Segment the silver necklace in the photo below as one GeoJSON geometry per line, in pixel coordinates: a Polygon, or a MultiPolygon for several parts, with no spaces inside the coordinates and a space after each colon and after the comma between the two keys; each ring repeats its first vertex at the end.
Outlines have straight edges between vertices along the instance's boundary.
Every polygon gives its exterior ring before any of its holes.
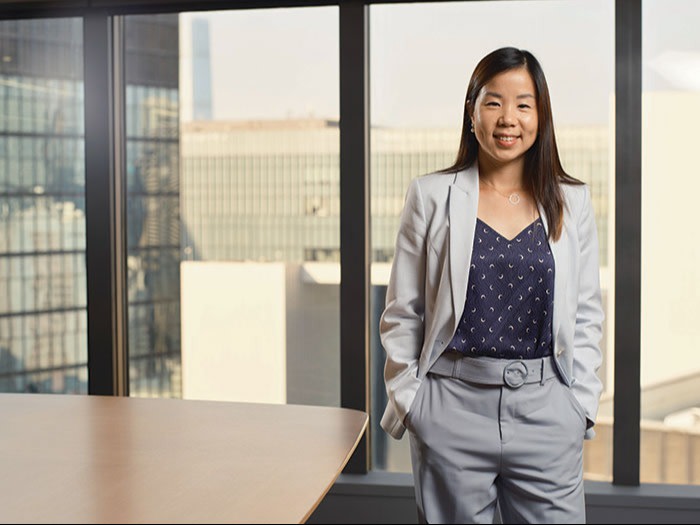
{"type": "Polygon", "coordinates": [[[513,205],[517,205],[521,202],[521,198],[518,192],[511,192],[508,196],[502,193],[494,186],[486,181],[482,179],[483,183],[489,186],[500,195],[507,199],[508,199],[509,203],[513,205]]]}

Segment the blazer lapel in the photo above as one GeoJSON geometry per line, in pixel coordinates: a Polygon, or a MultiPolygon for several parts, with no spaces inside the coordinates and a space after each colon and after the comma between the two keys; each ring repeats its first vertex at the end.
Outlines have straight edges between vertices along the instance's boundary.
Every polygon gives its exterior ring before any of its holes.
{"type": "MultiPolygon", "coordinates": [[[[566,226],[566,221],[564,221],[561,237],[556,241],[549,240],[550,247],[554,260],[554,296],[552,341],[555,347],[564,309],[564,302],[566,294],[566,286],[568,279],[568,267],[570,263],[568,253],[568,238],[566,226]]],[[[540,203],[538,206],[540,216],[544,226],[547,236],[549,232],[549,228],[543,207],[540,203]]]]}
{"type": "Polygon", "coordinates": [[[453,334],[457,328],[466,299],[467,287],[476,224],[479,188],[478,181],[478,170],[475,163],[472,167],[457,173],[453,184],[450,185],[449,198],[449,248],[450,276],[454,316],[451,333],[453,334]]]}

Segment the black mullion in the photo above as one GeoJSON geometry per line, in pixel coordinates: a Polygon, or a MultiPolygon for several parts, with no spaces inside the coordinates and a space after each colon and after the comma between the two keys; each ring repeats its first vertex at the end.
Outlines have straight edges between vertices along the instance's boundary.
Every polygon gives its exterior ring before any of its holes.
{"type": "Polygon", "coordinates": [[[115,122],[121,122],[115,110],[116,102],[121,100],[114,88],[115,73],[114,44],[115,28],[111,17],[99,14],[88,14],[83,20],[85,127],[85,156],[86,242],[88,363],[88,393],[99,395],[125,395],[124,384],[125,328],[124,281],[120,274],[124,268],[123,228],[116,220],[123,220],[123,203],[118,184],[121,153],[114,140],[120,141],[119,128],[115,128],[115,122]]]}
{"type": "MultiPolygon", "coordinates": [[[[370,262],[369,171],[369,6],[359,1],[341,3],[339,9],[340,79],[340,239],[341,280],[340,292],[341,406],[369,412],[368,379],[370,262]]],[[[345,472],[366,473],[369,465],[368,440],[365,434],[346,467],[345,472]]]]}
{"type": "Polygon", "coordinates": [[[613,444],[613,485],[639,485],[640,459],[640,359],[641,271],[641,182],[642,47],[642,0],[616,0],[615,15],[616,55],[616,171],[615,258],[615,374],[613,444]]]}
{"type": "Polygon", "coordinates": [[[111,170],[112,149],[111,144],[111,84],[111,30],[109,17],[91,14],[83,18],[85,129],[84,147],[85,151],[86,249],[88,359],[88,394],[110,395],[114,394],[112,353],[114,344],[113,329],[114,300],[110,277],[112,253],[110,224],[111,170]]]}

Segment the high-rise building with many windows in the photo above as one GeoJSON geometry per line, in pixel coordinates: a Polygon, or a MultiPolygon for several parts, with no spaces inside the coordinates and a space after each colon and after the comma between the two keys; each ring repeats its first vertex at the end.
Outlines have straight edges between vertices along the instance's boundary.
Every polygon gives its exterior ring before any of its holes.
{"type": "MultiPolygon", "coordinates": [[[[191,260],[316,261],[339,261],[339,127],[336,121],[320,119],[290,119],[265,121],[196,121],[184,123],[181,129],[182,175],[181,201],[185,250],[191,260]]],[[[371,131],[371,192],[373,261],[386,262],[392,259],[399,217],[408,185],[412,178],[449,166],[455,159],[460,130],[450,129],[377,128],[371,131]]],[[[590,184],[599,230],[602,266],[607,262],[607,225],[601,218],[607,216],[608,171],[608,136],[606,127],[577,127],[558,130],[562,162],[570,174],[590,184]]]]}

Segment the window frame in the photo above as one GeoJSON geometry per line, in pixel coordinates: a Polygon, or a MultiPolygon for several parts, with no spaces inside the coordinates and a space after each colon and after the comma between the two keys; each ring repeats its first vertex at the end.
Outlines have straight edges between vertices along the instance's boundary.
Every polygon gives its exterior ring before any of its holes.
{"type": "MultiPolygon", "coordinates": [[[[89,395],[128,395],[127,314],[124,272],[125,256],[124,94],[119,87],[123,65],[120,16],[126,15],[285,7],[339,6],[340,72],[341,302],[341,406],[370,412],[369,387],[370,266],[371,254],[369,191],[369,5],[399,3],[392,0],[287,1],[281,0],[139,0],[63,0],[51,2],[37,1],[0,3],[0,20],[82,16],[85,77],[85,139],[88,318],[88,361],[89,395]]],[[[615,303],[614,348],[615,377],[613,463],[613,485],[639,486],[640,456],[641,187],[642,0],[615,0],[615,95],[616,99],[615,154],[615,296],[626,298],[615,303]]],[[[370,468],[369,436],[365,435],[344,472],[367,473],[370,468]]],[[[424,5],[438,0],[423,0],[424,5]]]]}

